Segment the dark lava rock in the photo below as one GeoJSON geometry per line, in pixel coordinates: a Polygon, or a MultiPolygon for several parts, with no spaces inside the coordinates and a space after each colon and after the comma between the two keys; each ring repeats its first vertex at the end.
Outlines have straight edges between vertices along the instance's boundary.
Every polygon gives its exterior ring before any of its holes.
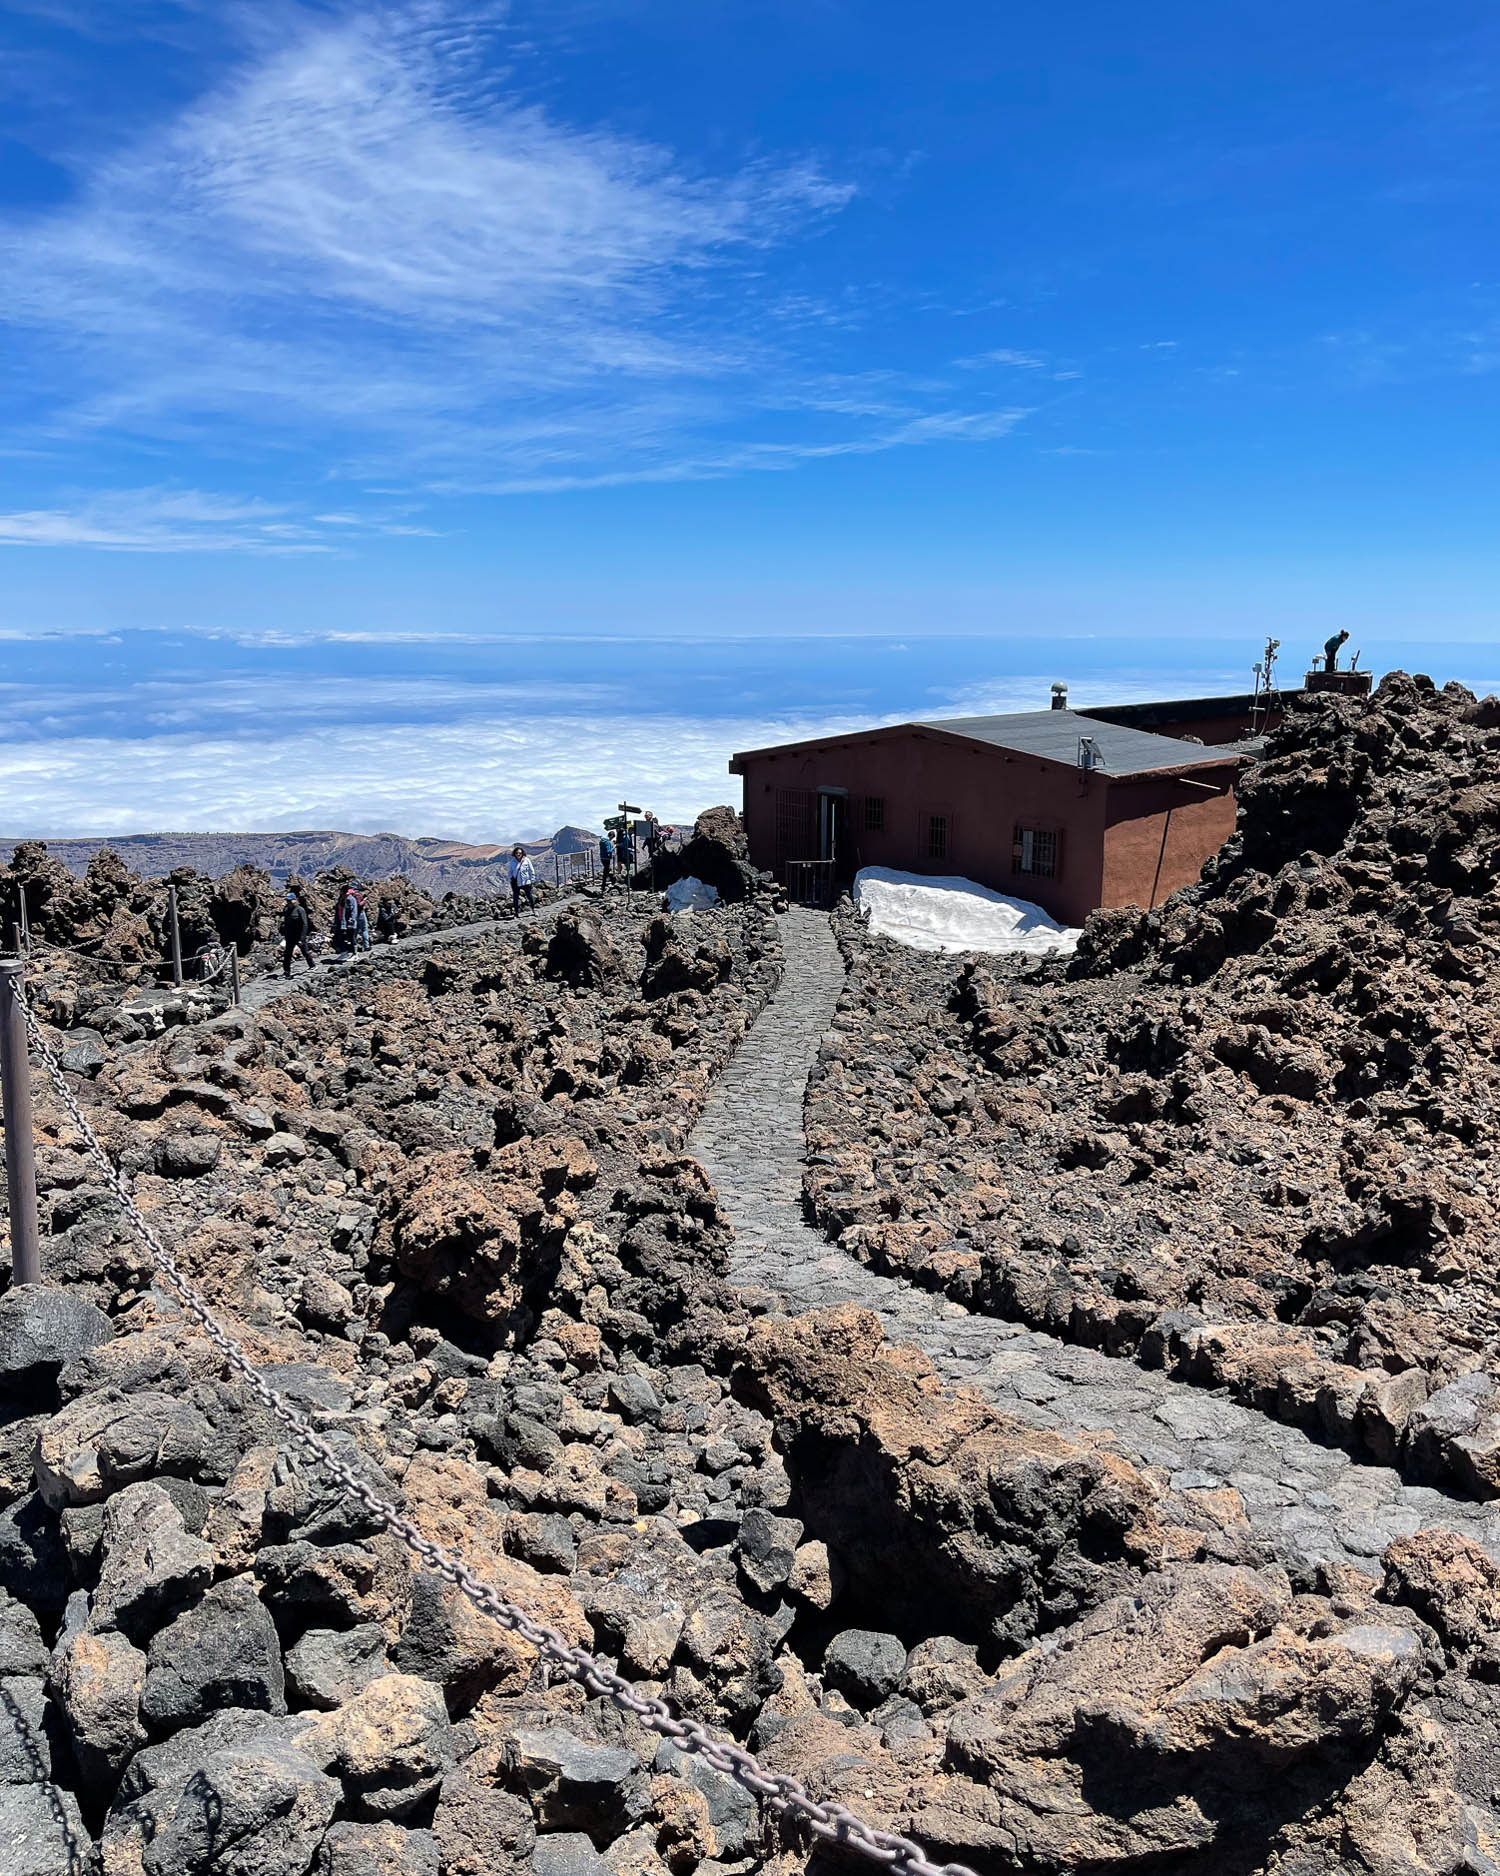
{"type": "Polygon", "coordinates": [[[293,1742],[288,1721],[227,1709],[200,1727],[182,1730],[163,1744],[142,1750],[132,1761],[104,1827],[105,1856],[119,1859],[106,1867],[140,1867],[150,1876],[185,1876],[186,1871],[215,1876],[306,1876],[340,1798],[340,1788],[293,1742]]]}
{"type": "Polygon", "coordinates": [[[585,1832],[595,1842],[608,1843],[638,1821],[648,1808],[648,1782],[645,1767],[632,1751],[595,1744],[560,1726],[517,1728],[506,1741],[509,1763],[526,1790],[539,1824],[545,1830],[585,1832]]]}
{"type": "Polygon", "coordinates": [[[104,1312],[74,1293],[40,1285],[25,1285],[9,1290],[0,1300],[0,1392],[47,1393],[63,1366],[93,1347],[113,1339],[112,1323],[104,1312]]]}
{"type": "Polygon", "coordinates": [[[823,1674],[825,1684],[844,1694],[853,1704],[864,1711],[876,1706],[897,1689],[906,1666],[907,1650],[895,1635],[861,1629],[849,1629],[839,1633],[829,1643],[824,1657],[823,1674]]]}
{"type": "Polygon", "coordinates": [[[167,1135],[160,1144],[157,1157],[157,1169],[164,1177],[185,1179],[204,1176],[216,1168],[220,1160],[221,1143],[217,1134],[178,1132],[167,1135]]]}
{"type": "Polygon", "coordinates": [[[367,1623],[348,1630],[310,1629],[287,1651],[285,1658],[286,1685],[293,1699],[299,1705],[331,1710],[345,1703],[388,1670],[385,1633],[377,1624],[367,1623]]]}
{"type": "Polygon", "coordinates": [[[219,1708],[236,1708],[280,1714],[286,1711],[284,1672],[276,1629],[249,1576],[236,1576],[212,1586],[198,1603],[152,1637],[141,1701],[142,1717],[158,1732],[197,1722],[219,1708]]]}

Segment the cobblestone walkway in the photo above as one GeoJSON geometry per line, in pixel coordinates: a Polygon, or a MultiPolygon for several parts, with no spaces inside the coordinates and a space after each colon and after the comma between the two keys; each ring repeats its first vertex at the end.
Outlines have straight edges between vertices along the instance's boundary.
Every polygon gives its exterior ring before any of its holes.
{"type": "Polygon", "coordinates": [[[803,1090],[844,981],[843,965],[826,916],[795,909],[781,920],[787,967],[781,989],[748,1034],[706,1108],[691,1142],[733,1220],[736,1233],[734,1279],[775,1289],[794,1310],[855,1301],[879,1314],[890,1339],[919,1344],[948,1379],[973,1385],[1017,1418],[1062,1430],[1108,1429],[1131,1457],[1166,1469],[1180,1488],[1228,1481],[1240,1492],[1257,1535],[1281,1559],[1352,1559],[1366,1568],[1391,1539],[1434,1524],[1464,1531],[1500,1557],[1500,1506],[1480,1507],[1433,1489],[1404,1485],[1394,1470],[1362,1464],[1223,1396],[983,1315],[870,1271],[831,1244],[804,1219],[801,1198],[803,1090]]]}

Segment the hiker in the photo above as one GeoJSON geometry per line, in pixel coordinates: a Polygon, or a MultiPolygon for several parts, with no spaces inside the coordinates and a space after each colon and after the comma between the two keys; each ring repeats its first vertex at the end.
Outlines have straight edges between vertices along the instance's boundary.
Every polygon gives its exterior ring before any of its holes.
{"type": "Polygon", "coordinates": [[[387,897],[380,900],[375,926],[375,933],[386,943],[394,942],[401,934],[401,920],[393,901],[387,897]]]}
{"type": "Polygon", "coordinates": [[[333,936],[334,950],[341,954],[353,952],[358,931],[359,915],[358,903],[351,883],[343,888],[335,908],[333,936]]]}
{"type": "Polygon", "coordinates": [[[355,948],[369,953],[372,944],[370,924],[363,893],[356,890],[353,894],[357,909],[355,948]]]}
{"type": "Polygon", "coordinates": [[[662,836],[660,826],[654,814],[648,811],[645,818],[645,843],[650,861],[653,866],[662,843],[662,836]]]}
{"type": "Polygon", "coordinates": [[[525,892],[529,908],[535,912],[536,904],[534,892],[535,872],[532,861],[522,846],[518,845],[513,848],[508,870],[513,902],[513,917],[519,918],[521,892],[525,892]]]}
{"type": "Polygon", "coordinates": [[[1336,671],[1339,651],[1350,636],[1348,629],[1343,629],[1325,642],[1325,671],[1331,673],[1336,671]]]}
{"type": "Polygon", "coordinates": [[[306,910],[293,890],[288,889],[285,895],[281,924],[284,947],[284,976],[289,979],[292,975],[292,965],[294,954],[299,948],[310,969],[315,966],[315,961],[309,945],[310,924],[306,910]]]}
{"type": "Polygon", "coordinates": [[[599,856],[602,873],[602,889],[608,890],[611,882],[615,858],[614,848],[609,835],[605,833],[599,838],[599,856]]]}

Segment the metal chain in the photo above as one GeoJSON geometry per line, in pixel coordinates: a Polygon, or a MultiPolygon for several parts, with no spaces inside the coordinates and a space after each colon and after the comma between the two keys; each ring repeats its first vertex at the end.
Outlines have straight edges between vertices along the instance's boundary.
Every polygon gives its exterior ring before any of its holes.
{"type": "Polygon", "coordinates": [[[965,1865],[932,1863],[913,1839],[873,1826],[837,1800],[817,1801],[795,1777],[766,1770],[753,1754],[693,1719],[675,1717],[663,1698],[638,1694],[630,1682],[559,1632],[504,1598],[449,1550],[427,1538],[398,1508],[369,1485],[291,1402],[273,1388],[214,1315],[205,1297],[188,1279],[138,1207],[82,1111],[23,994],[18,999],[30,1039],[60,1099],[157,1269],[248,1390],[283,1423],[293,1439],[431,1570],[453,1584],[476,1608],[535,1647],[540,1656],[595,1696],[605,1696],[648,1728],[732,1778],[756,1795],[770,1811],[802,1821],[815,1835],[912,1876],[975,1876],[965,1865]]]}

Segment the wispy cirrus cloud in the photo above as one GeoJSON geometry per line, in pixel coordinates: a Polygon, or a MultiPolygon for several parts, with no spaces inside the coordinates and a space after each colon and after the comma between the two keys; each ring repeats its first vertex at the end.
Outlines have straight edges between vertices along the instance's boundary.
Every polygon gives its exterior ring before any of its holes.
{"type": "MultiPolygon", "coordinates": [[[[756,160],[711,176],[614,129],[565,122],[508,91],[504,66],[485,53],[503,27],[503,9],[433,0],[388,0],[361,8],[270,7],[229,13],[242,36],[226,76],[170,120],[103,157],[76,159],[78,192],[51,212],[0,225],[1,321],[28,367],[10,427],[33,455],[65,462],[105,438],[113,451],[188,451],[231,438],[250,486],[269,463],[282,487],[299,465],[304,484],[380,479],[414,491],[446,486],[531,489],[734,473],[831,455],[1004,434],[1016,413],[947,410],[929,387],[906,385],[874,411],[818,407],[819,362],[796,351],[808,308],[762,280],[764,257],[844,210],[854,190],[810,159],[756,160]]],[[[3,539],[145,548],[214,543],[315,548],[340,523],[307,519],[360,508],[326,488],[284,517],[126,519],[57,503],[11,515],[3,539]]]]}
{"type": "Polygon", "coordinates": [[[431,534],[433,530],[375,517],[316,516],[307,521],[297,518],[288,507],[257,499],[241,499],[197,490],[160,487],[83,495],[66,505],[0,512],[0,544],[41,547],[87,547],[139,552],[233,551],[280,555],[334,552],[355,531],[360,533],[431,534]]]}

